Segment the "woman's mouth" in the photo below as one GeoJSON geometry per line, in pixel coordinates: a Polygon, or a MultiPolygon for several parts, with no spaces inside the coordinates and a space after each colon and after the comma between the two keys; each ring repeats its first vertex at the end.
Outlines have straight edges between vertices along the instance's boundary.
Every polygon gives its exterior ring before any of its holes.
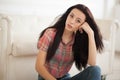
{"type": "Polygon", "coordinates": [[[68,26],[67,24],[68,28],[72,28],[72,26],[68,24],[68,26]]]}

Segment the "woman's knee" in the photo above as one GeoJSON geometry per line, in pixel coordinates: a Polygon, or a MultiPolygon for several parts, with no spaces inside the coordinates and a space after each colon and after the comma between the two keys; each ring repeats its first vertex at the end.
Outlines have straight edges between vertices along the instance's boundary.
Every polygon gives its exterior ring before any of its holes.
{"type": "Polygon", "coordinates": [[[99,66],[89,66],[88,68],[90,72],[90,73],[94,74],[98,74],[101,75],[101,70],[99,66]]]}

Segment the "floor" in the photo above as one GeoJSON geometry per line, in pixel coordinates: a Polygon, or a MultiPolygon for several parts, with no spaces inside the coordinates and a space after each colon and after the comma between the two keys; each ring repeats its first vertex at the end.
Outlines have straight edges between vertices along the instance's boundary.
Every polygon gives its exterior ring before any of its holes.
{"type": "Polygon", "coordinates": [[[120,52],[116,52],[115,55],[115,57],[113,67],[113,73],[109,75],[108,75],[106,80],[120,80],[120,52]]]}

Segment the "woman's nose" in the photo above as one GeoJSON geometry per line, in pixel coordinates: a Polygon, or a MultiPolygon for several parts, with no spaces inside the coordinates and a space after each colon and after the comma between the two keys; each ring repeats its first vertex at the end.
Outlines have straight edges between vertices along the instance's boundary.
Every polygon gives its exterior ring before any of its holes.
{"type": "Polygon", "coordinates": [[[75,23],[75,19],[72,19],[71,22],[73,25],[75,23]]]}

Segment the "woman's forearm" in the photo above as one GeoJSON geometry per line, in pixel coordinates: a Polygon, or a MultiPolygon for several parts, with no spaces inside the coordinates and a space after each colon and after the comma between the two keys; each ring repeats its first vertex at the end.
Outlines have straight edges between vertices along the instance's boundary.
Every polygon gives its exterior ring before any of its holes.
{"type": "Polygon", "coordinates": [[[40,75],[42,77],[46,80],[56,80],[48,71],[45,66],[45,61],[46,63],[45,59],[46,61],[46,55],[47,53],[43,51],[40,50],[37,56],[36,64],[35,67],[36,65],[36,70],[40,75]]]}
{"type": "Polygon", "coordinates": [[[56,80],[47,70],[44,66],[40,66],[37,70],[37,71],[40,75],[41,76],[46,80],[56,80]]]}
{"type": "Polygon", "coordinates": [[[89,48],[88,55],[88,64],[93,66],[96,65],[96,54],[97,54],[95,41],[94,37],[94,33],[90,33],[92,34],[88,34],[88,40],[89,38],[88,48],[89,46],[88,50],[89,48]]]}

